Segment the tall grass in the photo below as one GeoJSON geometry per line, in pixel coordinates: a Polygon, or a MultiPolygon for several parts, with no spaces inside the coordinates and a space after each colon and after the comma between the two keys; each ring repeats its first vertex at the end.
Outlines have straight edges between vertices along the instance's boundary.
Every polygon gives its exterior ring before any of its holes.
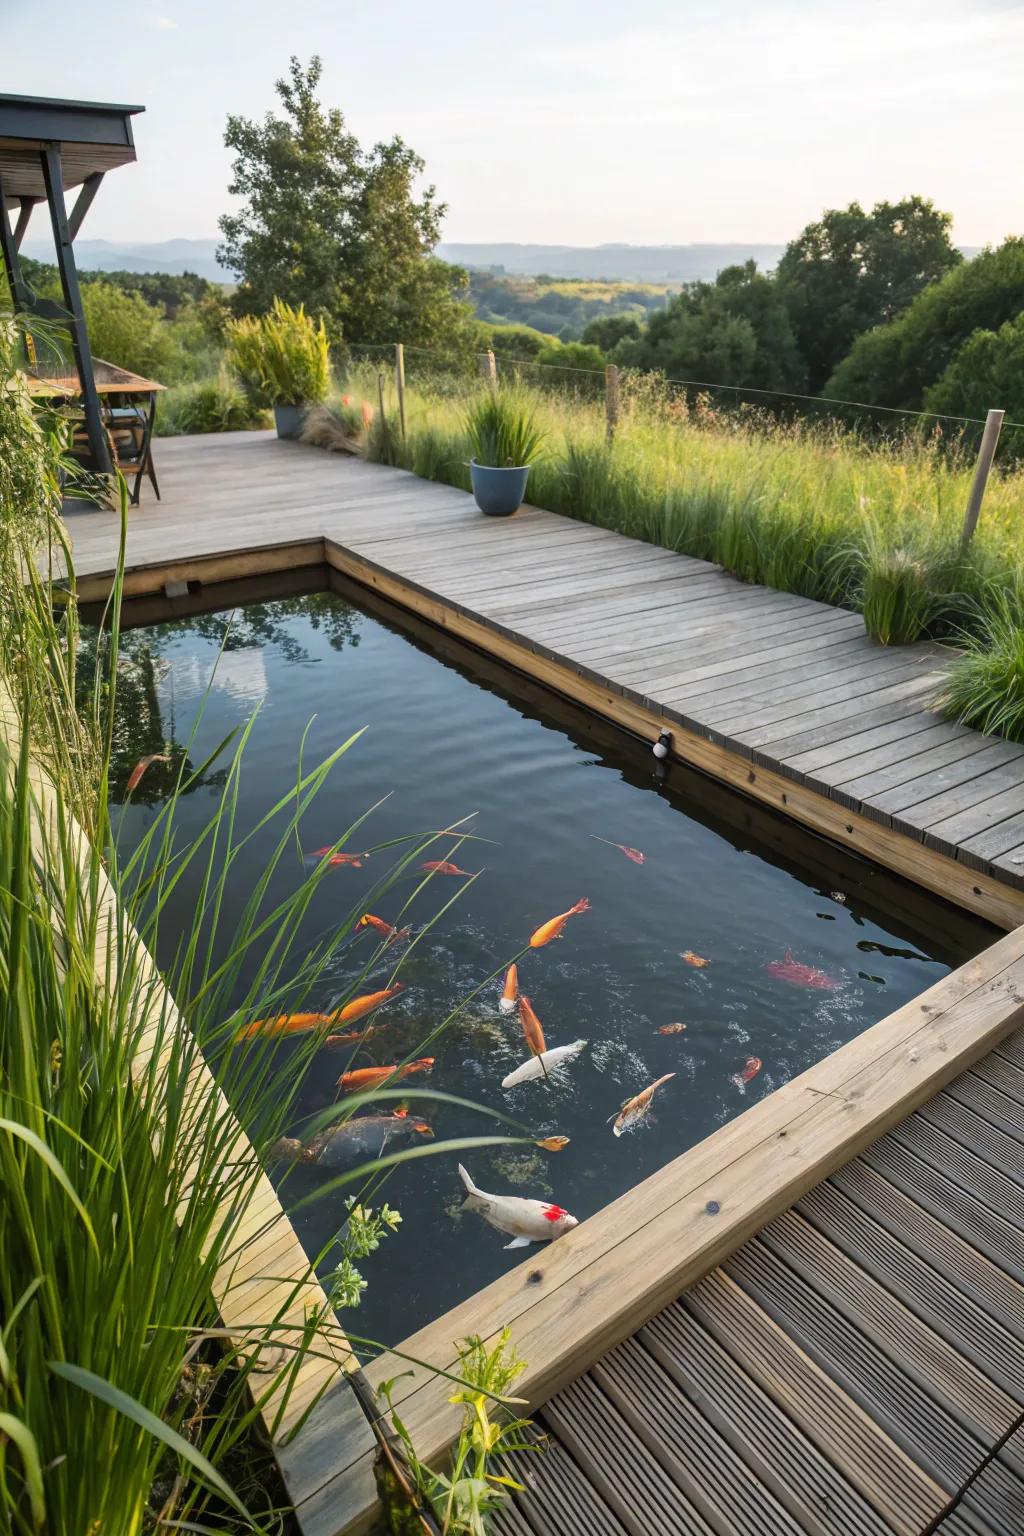
{"type": "Polygon", "coordinates": [[[977,632],[964,637],[962,654],[952,669],[941,700],[944,710],[955,718],[984,732],[997,733],[1017,742],[1024,741],[1024,613],[1020,600],[1004,594],[994,596],[977,632]]]}

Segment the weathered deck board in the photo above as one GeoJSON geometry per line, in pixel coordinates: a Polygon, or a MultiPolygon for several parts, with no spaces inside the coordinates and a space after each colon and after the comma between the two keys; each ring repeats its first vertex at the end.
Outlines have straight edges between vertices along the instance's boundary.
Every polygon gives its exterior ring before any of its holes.
{"type": "MultiPolygon", "coordinates": [[[[269,551],[288,545],[325,538],[527,648],[606,690],[734,754],[834,799],[839,805],[965,865],[959,899],[970,899],[972,871],[1020,895],[1019,915],[1024,907],[1024,750],[994,743],[938,718],[930,708],[951,653],[930,644],[885,651],[865,639],[859,617],[812,600],[736,581],[711,564],[535,509],[525,509],[511,522],[481,518],[465,493],[386,468],[276,440],[268,434],[241,433],[161,441],[156,445],[164,502],[149,500],[131,513],[128,552],[133,591],[146,589],[146,567],[236,556],[241,570],[269,569],[269,551]]],[[[112,570],[116,545],[116,520],[103,513],[78,513],[69,518],[80,577],[97,577],[112,570]]]]}

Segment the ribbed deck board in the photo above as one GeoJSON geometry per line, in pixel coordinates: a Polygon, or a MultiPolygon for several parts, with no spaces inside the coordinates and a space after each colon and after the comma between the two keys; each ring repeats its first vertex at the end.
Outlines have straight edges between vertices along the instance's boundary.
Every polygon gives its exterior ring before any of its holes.
{"type": "MultiPolygon", "coordinates": [[[[1024,1248],[1024,1203],[1018,1158],[1024,1154],[1024,1105],[986,1086],[986,1075],[1024,1060],[1024,1029],[961,1078],[769,1224],[724,1263],[551,1399],[541,1413],[545,1427],[606,1507],[630,1533],[712,1531],[723,1536],[918,1536],[935,1521],[942,1536],[1009,1536],[1024,1529],[1024,1429],[1011,1433],[1024,1410],[1024,1295],[1018,1261],[1024,1248]],[[645,1490],[651,1502],[636,1516],[645,1490]]],[[[561,1536],[581,1528],[534,1504],[529,1536],[561,1536]]]]}
{"type": "MultiPolygon", "coordinates": [[[[157,440],[155,452],[164,500],[157,504],[147,488],[143,505],[129,514],[128,562],[133,571],[159,563],[209,558],[325,538],[484,622],[487,626],[727,750],[766,767],[1015,891],[1024,891],[1024,749],[978,736],[935,715],[933,702],[952,652],[932,643],[886,650],[866,639],[859,616],[798,596],[738,582],[712,564],[536,509],[524,509],[510,522],[481,518],[467,494],[394,470],[253,433],[157,440]]],[[[109,513],[78,513],[69,518],[79,576],[103,575],[113,567],[118,529],[109,513]]]]}

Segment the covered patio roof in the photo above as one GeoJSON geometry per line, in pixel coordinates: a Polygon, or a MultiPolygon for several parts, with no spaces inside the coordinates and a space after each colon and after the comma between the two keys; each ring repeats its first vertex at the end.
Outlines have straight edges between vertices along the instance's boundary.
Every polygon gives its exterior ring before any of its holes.
{"type": "Polygon", "coordinates": [[[60,150],[65,188],[81,185],[92,177],[136,160],[131,118],[145,109],[140,106],[58,100],[31,96],[0,94],[0,174],[9,200],[45,200],[46,190],[40,164],[40,151],[47,145],[56,144],[60,150]]]}

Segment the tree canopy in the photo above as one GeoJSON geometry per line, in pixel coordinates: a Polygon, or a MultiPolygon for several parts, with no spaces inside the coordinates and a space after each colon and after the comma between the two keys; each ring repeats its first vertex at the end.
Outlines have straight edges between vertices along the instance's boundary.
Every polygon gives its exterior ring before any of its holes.
{"type": "MultiPolygon", "coordinates": [[[[920,409],[929,386],[937,384],[961,347],[977,329],[994,331],[1024,311],[1024,238],[1013,237],[994,250],[987,250],[949,272],[943,279],[921,292],[909,307],[889,323],[862,334],[826,385],[827,394],[898,408],[920,409]]],[[[990,400],[991,405],[1002,405],[1000,400],[990,400]]]]}
{"type": "Polygon", "coordinates": [[[239,313],[263,313],[276,296],[323,319],[334,339],[374,343],[398,339],[425,346],[450,344],[453,333],[465,328],[467,311],[459,301],[467,275],[433,256],[445,210],[431,185],[418,194],[414,189],[425,164],[398,136],[365,151],[347,127],[340,109],[323,107],[317,93],[323,67],[315,55],[306,68],[293,56],[287,77],[275,82],[283,113],[268,113],[261,124],[232,114],[228,119],[224,143],[235,154],[230,192],[243,200],[241,209],[219,219],[224,241],[217,258],[241,279],[233,301],[239,313]]]}
{"type": "Polygon", "coordinates": [[[687,286],[663,309],[654,313],[640,339],[622,341],[615,347],[614,360],[628,365],[665,370],[668,374],[710,384],[721,383],[768,389],[803,389],[806,376],[788,314],[773,278],[758,272],[754,260],[725,268],[714,282],[699,281],[687,286]]]}
{"type": "MultiPolygon", "coordinates": [[[[977,329],[958,351],[937,382],[924,393],[924,409],[941,414],[962,415],[982,419],[990,407],[1003,408],[1011,418],[1019,420],[1024,412],[1024,311],[1014,319],[1007,321],[997,330],[977,329]]],[[[1015,434],[1013,446],[1018,453],[1024,447],[1015,434]]]]}
{"type": "Polygon", "coordinates": [[[891,319],[910,304],[919,292],[958,265],[963,259],[950,240],[951,215],[937,210],[931,201],[914,195],[897,203],[879,202],[868,214],[857,202],[844,209],[828,210],[787,246],[775,273],[807,371],[807,383],[812,391],[819,392],[860,334],[891,319]]]}

